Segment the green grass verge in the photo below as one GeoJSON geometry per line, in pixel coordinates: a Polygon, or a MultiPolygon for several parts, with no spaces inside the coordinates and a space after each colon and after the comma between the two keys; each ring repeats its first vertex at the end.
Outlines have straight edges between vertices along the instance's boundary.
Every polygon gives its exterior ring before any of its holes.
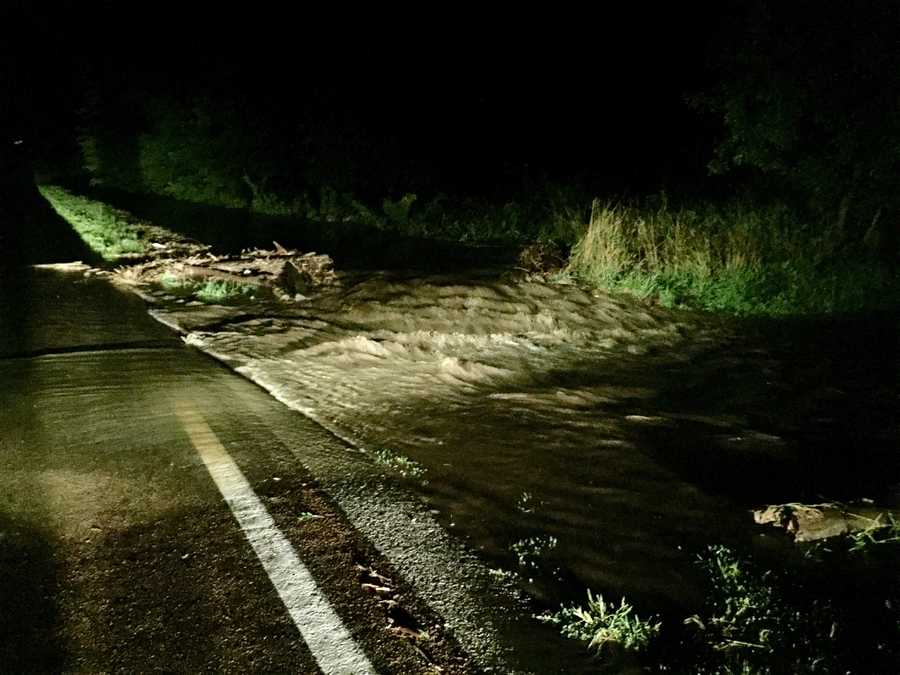
{"type": "Polygon", "coordinates": [[[149,243],[145,238],[145,228],[131,215],[100,202],[73,194],[59,186],[39,186],[39,191],[60,217],[67,221],[89,247],[107,261],[115,261],[124,257],[145,255],[149,249],[149,243]]]}
{"type": "Polygon", "coordinates": [[[853,241],[836,228],[799,222],[792,212],[783,207],[755,208],[739,202],[724,206],[703,205],[694,209],[670,209],[664,200],[659,206],[603,204],[595,202],[586,231],[572,251],[567,274],[594,287],[631,292],[643,298],[653,298],[668,307],[689,307],[734,314],[777,316],[847,312],[895,308],[900,304],[900,275],[882,265],[864,241],[853,241]]]}
{"type": "Polygon", "coordinates": [[[523,242],[535,240],[552,240],[568,245],[574,244],[583,232],[586,208],[573,191],[557,186],[546,186],[523,201],[509,201],[498,203],[483,199],[453,199],[441,193],[422,200],[417,194],[407,193],[395,199],[386,198],[377,204],[366,204],[351,194],[339,192],[326,186],[321,188],[315,198],[309,194],[285,198],[254,187],[254,196],[249,206],[250,211],[266,215],[287,216],[322,223],[352,222],[408,236],[473,243],[494,242],[523,242]]]}
{"type": "Polygon", "coordinates": [[[753,561],[724,546],[711,546],[699,561],[710,584],[704,611],[685,620],[685,625],[692,629],[700,645],[695,673],[815,673],[884,672],[900,658],[900,644],[896,639],[900,631],[900,590],[895,569],[900,551],[891,535],[892,520],[873,548],[855,546],[855,537],[842,537],[811,549],[804,564],[786,569],[766,570],[753,561]]]}

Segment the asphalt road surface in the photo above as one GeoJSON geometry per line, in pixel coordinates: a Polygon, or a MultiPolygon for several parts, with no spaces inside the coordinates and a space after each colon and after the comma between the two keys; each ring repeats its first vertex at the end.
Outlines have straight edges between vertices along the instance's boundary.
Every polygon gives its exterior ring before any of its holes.
{"type": "MultiPolygon", "coordinates": [[[[403,586],[399,580],[367,584],[360,569],[389,570],[386,562],[349,527],[280,437],[273,436],[272,426],[314,425],[213,361],[183,346],[171,332],[148,317],[140,300],[82,272],[24,268],[3,278],[0,305],[0,671],[132,671],[429,672],[437,662],[450,671],[468,670],[465,656],[418,616],[391,617],[373,586],[403,586]],[[430,628],[430,639],[425,643],[409,636],[430,628]]],[[[406,604],[417,606],[407,588],[406,604]]]]}

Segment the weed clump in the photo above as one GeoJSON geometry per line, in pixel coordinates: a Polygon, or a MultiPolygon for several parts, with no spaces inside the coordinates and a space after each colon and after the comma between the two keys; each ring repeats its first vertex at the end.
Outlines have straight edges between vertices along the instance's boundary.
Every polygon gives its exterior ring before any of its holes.
{"type": "Polygon", "coordinates": [[[848,550],[852,553],[868,553],[882,546],[895,545],[900,545],[900,520],[888,513],[877,516],[870,525],[862,530],[848,535],[850,543],[848,550]]]}
{"type": "Polygon", "coordinates": [[[237,300],[251,295],[255,290],[253,286],[224,280],[208,280],[198,286],[194,292],[196,298],[203,302],[213,304],[220,304],[237,300]]]}
{"type": "Polygon", "coordinates": [[[534,617],[557,627],[563,636],[585,642],[599,654],[608,646],[621,655],[621,650],[639,653],[646,670],[654,672],[690,672],[698,675],[808,673],[895,672],[900,653],[900,586],[895,570],[900,548],[897,520],[889,519],[862,532],[834,539],[828,548],[814,546],[815,557],[801,556],[788,565],[771,570],[723,545],[709,546],[697,561],[708,586],[701,611],[678,622],[676,617],[640,619],[623,597],[618,606],[589,591],[587,606],[561,606],[558,611],[534,617]]]}
{"type": "Polygon", "coordinates": [[[375,463],[404,478],[416,479],[425,475],[426,469],[412,459],[386,448],[376,448],[372,453],[375,463]]]}
{"type": "Polygon", "coordinates": [[[607,602],[601,594],[594,595],[589,589],[587,595],[587,607],[575,606],[561,606],[560,610],[554,613],[548,613],[535,617],[540,621],[557,626],[563,636],[576,640],[588,642],[588,648],[601,652],[605,647],[616,645],[626,650],[639,651],[646,649],[650,643],[660,632],[662,623],[653,619],[643,620],[633,611],[633,607],[623,597],[618,606],[612,602],[607,602]]]}
{"type": "MultiPolygon", "coordinates": [[[[802,633],[810,628],[817,631],[820,627],[805,623],[812,618],[785,603],[774,589],[770,573],[759,573],[726,546],[712,546],[699,561],[711,586],[705,616],[694,615],[685,619],[685,624],[698,628],[705,644],[723,657],[726,667],[742,666],[758,661],[765,661],[786,650],[795,650],[802,645],[802,633]]],[[[802,667],[813,665],[803,656],[797,654],[795,666],[802,667]]]]}
{"type": "Polygon", "coordinates": [[[208,304],[225,304],[255,297],[255,293],[259,292],[259,288],[253,285],[224,280],[209,279],[205,281],[181,277],[167,272],[160,277],[158,282],[161,288],[171,292],[191,297],[208,304]]]}

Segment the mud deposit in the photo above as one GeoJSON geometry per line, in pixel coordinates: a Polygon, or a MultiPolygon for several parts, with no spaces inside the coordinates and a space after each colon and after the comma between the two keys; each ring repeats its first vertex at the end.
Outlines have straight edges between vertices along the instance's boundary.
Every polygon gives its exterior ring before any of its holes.
{"type": "Polygon", "coordinates": [[[294,305],[258,303],[231,307],[186,306],[156,293],[154,316],[186,333],[188,342],[218,357],[283,400],[367,452],[364,464],[376,475],[407,483],[436,513],[437,517],[504,577],[512,578],[534,598],[536,610],[583,597],[585,587],[631,600],[652,610],[684,610],[698,602],[695,556],[707,543],[754,543],[771,536],[753,525],[750,506],[811,498],[869,498],[888,505],[897,503],[897,316],[825,322],[749,324],[660,310],[629,299],[590,293],[572,286],[515,280],[487,273],[480,275],[427,277],[398,274],[344,275],[339,284],[294,305]]]}

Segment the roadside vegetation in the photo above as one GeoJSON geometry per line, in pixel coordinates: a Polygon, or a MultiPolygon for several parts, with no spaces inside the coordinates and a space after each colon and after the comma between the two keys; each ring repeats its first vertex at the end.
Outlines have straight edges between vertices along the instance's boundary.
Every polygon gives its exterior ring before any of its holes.
{"type": "MultiPolygon", "coordinates": [[[[408,194],[396,202],[385,200],[382,210],[370,209],[352,197],[330,194],[325,212],[307,206],[305,213],[312,220],[355,221],[407,235],[474,243],[502,243],[522,247],[536,241],[562,252],[564,266],[549,260],[552,278],[574,280],[596,288],[628,292],[670,307],[684,307],[742,315],[776,316],[837,313],[895,308],[900,304],[900,278],[897,268],[883,262],[878,221],[873,221],[865,231],[854,233],[839,221],[819,220],[781,201],[765,205],[747,198],[717,202],[703,199],[675,206],[664,192],[636,201],[591,199],[579,190],[547,185],[524,202],[508,201],[502,205],[464,200],[454,203],[443,194],[419,206],[415,195],[408,194]]],[[[542,260],[528,261],[529,271],[542,271],[542,260]]]]}
{"type": "MultiPolygon", "coordinates": [[[[665,193],[633,201],[588,199],[582,191],[547,185],[525,202],[510,201],[499,205],[482,200],[452,200],[441,194],[421,205],[413,193],[370,207],[350,195],[324,188],[316,201],[305,195],[292,201],[259,191],[247,207],[265,214],[289,216],[302,228],[304,221],[362,224],[403,235],[481,244],[488,243],[522,247],[538,241],[559,252],[559,259],[550,261],[551,278],[572,280],[601,289],[627,292],[669,307],[683,307],[742,315],[780,316],[836,313],[896,308],[900,303],[900,271],[882,261],[877,221],[857,236],[836,222],[804,222],[802,211],[777,202],[764,207],[748,199],[675,205],[665,193]]],[[[54,186],[42,186],[41,193],[92,248],[108,261],[144,255],[148,250],[148,226],[129,213],[54,186]]],[[[218,302],[245,294],[246,289],[213,284],[197,293],[204,302],[218,302]]],[[[528,261],[529,271],[543,271],[541,260],[528,261]]]]}
{"type": "Polygon", "coordinates": [[[623,597],[618,606],[614,603],[606,601],[602,595],[595,595],[588,589],[586,608],[578,606],[561,607],[558,612],[544,614],[537,617],[540,621],[557,626],[563,636],[588,643],[588,648],[603,654],[604,649],[618,649],[637,651],[644,651],[653,639],[659,634],[662,624],[654,619],[643,620],[633,613],[633,608],[623,597]]]}
{"type": "Polygon", "coordinates": [[[536,570],[539,570],[547,565],[546,557],[558,546],[558,540],[552,536],[534,536],[519,540],[511,544],[510,549],[516,555],[519,567],[524,572],[532,573],[536,570]]]}
{"type": "Polygon", "coordinates": [[[688,617],[640,618],[624,597],[618,605],[588,590],[586,605],[563,606],[557,611],[536,615],[537,620],[556,626],[562,635],[582,642],[599,657],[600,663],[611,667],[628,651],[652,671],[709,674],[739,674],[889,672],[900,657],[900,585],[895,571],[900,555],[897,520],[880,518],[864,531],[800,547],[788,565],[773,565],[721,545],[710,546],[696,561],[708,588],[701,610],[688,617]]]}
{"type": "Polygon", "coordinates": [[[427,470],[419,463],[393,450],[386,448],[375,448],[372,452],[372,456],[374,463],[390,472],[403,478],[414,479],[420,479],[425,475],[427,470]]]}
{"type": "Polygon", "coordinates": [[[246,299],[251,299],[261,291],[259,286],[216,279],[198,280],[176,276],[168,273],[160,277],[159,284],[163,289],[175,294],[193,298],[208,304],[227,304],[246,299]]]}
{"type": "MultiPolygon", "coordinates": [[[[550,278],[572,280],[600,289],[627,292],[669,307],[682,307],[741,315],[781,316],[838,313],[896,308],[900,303],[900,271],[884,261],[877,221],[865,231],[853,233],[836,221],[813,221],[800,210],[778,201],[763,206],[748,199],[720,202],[704,201],[675,205],[665,193],[631,201],[590,199],[579,190],[547,185],[527,201],[498,204],[483,200],[455,200],[440,194],[421,204],[414,193],[370,207],[352,196],[324,188],[316,200],[305,195],[292,200],[258,192],[246,207],[263,214],[289,217],[299,228],[307,221],[323,223],[355,223],[404,235],[479,244],[487,243],[523,247],[534,241],[552,247],[560,259],[549,262],[550,278]]],[[[92,248],[108,260],[147,253],[146,227],[125,211],[46,185],[41,192],[92,248]]],[[[210,288],[203,296],[233,295],[238,289],[210,288]]],[[[544,271],[541,260],[527,262],[529,271],[544,271]]]]}
{"type": "Polygon", "coordinates": [[[74,194],[58,186],[45,185],[39,187],[40,192],[58,214],[72,226],[85,243],[105,260],[110,262],[129,257],[141,257],[149,251],[149,241],[147,237],[147,227],[127,212],[98,201],[74,194]]]}
{"type": "MultiPolygon", "coordinates": [[[[97,186],[285,219],[286,226],[351,222],[404,235],[477,243],[551,243],[571,257],[562,274],[587,285],[630,292],[666,304],[737,314],[774,316],[846,312],[899,307],[900,283],[898,279],[900,116],[896,114],[898,50],[889,3],[737,3],[711,48],[710,78],[702,90],[682,92],[706,131],[697,157],[660,157],[658,163],[675,162],[659,183],[610,187],[604,178],[618,171],[598,157],[596,166],[542,173],[519,163],[474,156],[465,174],[491,177],[466,184],[452,171],[448,179],[439,160],[411,160],[399,137],[372,135],[356,116],[336,116],[332,105],[274,106],[268,86],[231,93],[207,73],[183,88],[191,97],[174,97],[137,79],[115,91],[86,80],[78,116],[79,178],[97,186]],[[850,50],[846,35],[827,26],[849,26],[865,39],[850,50]]],[[[81,220],[80,230],[111,257],[139,250],[141,241],[110,212],[81,220]]]]}
{"type": "Polygon", "coordinates": [[[900,280],[897,270],[879,262],[875,224],[855,240],[836,223],[812,223],[784,204],[761,206],[739,201],[722,204],[702,203],[692,206],[671,206],[664,194],[638,203],[594,202],[586,231],[573,247],[566,273],[593,286],[630,292],[645,298],[653,298],[668,306],[683,306],[743,315],[778,315],[833,313],[896,307],[900,298],[900,280]]]}
{"type": "MultiPolygon", "coordinates": [[[[286,129],[287,120],[269,120],[268,113],[200,91],[190,104],[158,100],[144,111],[142,132],[124,138],[104,121],[127,114],[116,101],[95,99],[84,107],[80,140],[81,164],[91,184],[282,219],[286,227],[351,223],[404,236],[523,247],[536,241],[553,246],[562,254],[558,275],[598,288],[629,292],[667,305],[743,315],[783,316],[893,309],[900,306],[897,222],[900,206],[894,184],[897,154],[866,130],[839,123],[848,114],[880,115],[881,107],[839,111],[803,136],[792,119],[749,114],[753,95],[788,96],[796,117],[812,116],[817,99],[802,91],[770,92],[768,78],[750,81],[729,82],[693,99],[695,106],[723,119],[723,139],[711,160],[710,192],[661,191],[623,198],[574,178],[570,182],[523,176],[517,189],[470,193],[444,186],[424,168],[405,160],[384,167],[358,158],[380,153],[360,136],[347,133],[356,145],[334,149],[335,131],[313,118],[286,129]],[[317,155],[358,159],[335,162],[314,162],[317,155]],[[308,149],[308,154],[291,154],[289,141],[308,149]],[[742,175],[723,191],[728,175],[742,175]],[[267,132],[268,127],[281,129],[284,137],[267,132]]],[[[115,210],[97,211],[53,193],[86,239],[110,257],[140,250],[140,238],[115,210]]],[[[774,66],[764,59],[757,67],[764,73],[774,66]]],[[[831,86],[825,72],[817,86],[831,86]]]]}

